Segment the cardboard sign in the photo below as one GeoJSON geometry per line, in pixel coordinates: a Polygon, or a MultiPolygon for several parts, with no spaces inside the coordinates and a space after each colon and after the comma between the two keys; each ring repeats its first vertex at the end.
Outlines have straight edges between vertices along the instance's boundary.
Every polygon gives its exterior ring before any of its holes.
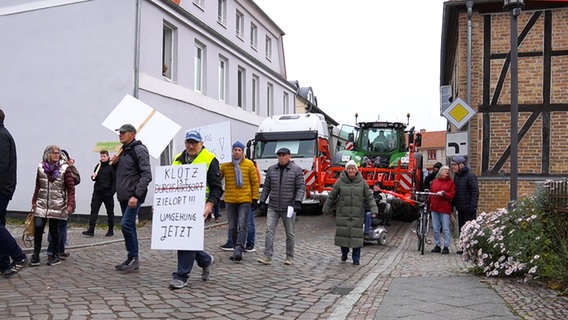
{"type": "Polygon", "coordinates": [[[150,155],[157,159],[180,129],[182,127],[176,123],[146,104],[130,95],[126,95],[102,123],[103,126],[118,134],[115,130],[124,124],[132,124],[137,130],[136,139],[141,141],[148,149],[150,155]]]}
{"type": "Polygon", "coordinates": [[[155,168],[155,177],[151,245],[151,249],[164,250],[204,250],[204,219],[203,214],[205,206],[207,168],[205,164],[188,165],[160,166],[155,168]]]}
{"type": "Polygon", "coordinates": [[[203,144],[206,149],[215,154],[219,163],[225,163],[231,161],[232,146],[230,121],[226,121],[210,125],[194,128],[187,130],[197,130],[201,135],[203,140],[203,144]]]}

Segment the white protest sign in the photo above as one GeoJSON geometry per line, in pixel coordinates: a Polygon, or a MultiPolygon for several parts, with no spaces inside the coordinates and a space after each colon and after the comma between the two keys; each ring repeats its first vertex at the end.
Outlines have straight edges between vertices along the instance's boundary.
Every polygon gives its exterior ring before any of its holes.
{"type": "Polygon", "coordinates": [[[137,130],[136,139],[141,141],[148,149],[150,155],[157,159],[176,134],[180,130],[181,126],[176,123],[146,104],[130,95],[126,95],[102,123],[103,126],[114,132],[118,128],[124,124],[132,124],[137,130]]]}
{"type": "Polygon", "coordinates": [[[204,219],[203,214],[205,206],[206,186],[206,178],[207,170],[205,164],[190,165],[159,166],[155,168],[155,179],[152,226],[151,249],[164,250],[194,250],[198,251],[204,249],[204,219]]]}
{"type": "Polygon", "coordinates": [[[210,125],[194,128],[187,130],[197,130],[201,134],[205,148],[216,155],[217,160],[221,163],[229,162],[231,159],[232,146],[230,121],[226,121],[210,125]]]}

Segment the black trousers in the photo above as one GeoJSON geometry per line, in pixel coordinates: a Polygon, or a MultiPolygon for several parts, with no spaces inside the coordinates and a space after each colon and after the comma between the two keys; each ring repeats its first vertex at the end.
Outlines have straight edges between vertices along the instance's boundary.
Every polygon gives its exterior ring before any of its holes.
{"type": "Polygon", "coordinates": [[[53,255],[57,255],[60,251],[59,250],[59,224],[60,220],[58,219],[48,218],[50,219],[45,218],[35,217],[34,220],[35,227],[34,234],[34,254],[39,256],[42,246],[42,240],[46,223],[49,223],[49,233],[53,246],[53,255]]]}
{"type": "Polygon", "coordinates": [[[102,204],[104,203],[107,213],[108,225],[111,229],[114,225],[114,199],[113,194],[105,192],[93,192],[91,203],[91,209],[89,222],[89,226],[94,229],[98,216],[99,211],[102,204]]]}
{"type": "Polygon", "coordinates": [[[476,218],[476,210],[466,210],[468,211],[462,210],[458,210],[458,217],[459,231],[461,235],[461,230],[467,221],[475,220],[476,218]]]}

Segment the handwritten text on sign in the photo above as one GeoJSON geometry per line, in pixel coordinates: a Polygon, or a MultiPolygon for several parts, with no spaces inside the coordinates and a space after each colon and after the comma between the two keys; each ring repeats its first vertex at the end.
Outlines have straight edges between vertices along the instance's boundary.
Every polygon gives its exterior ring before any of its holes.
{"type": "Polygon", "coordinates": [[[151,248],[160,250],[204,250],[204,222],[203,213],[205,204],[206,188],[206,167],[204,163],[196,165],[162,166],[156,168],[155,172],[154,201],[152,225],[152,235],[151,248]]]}

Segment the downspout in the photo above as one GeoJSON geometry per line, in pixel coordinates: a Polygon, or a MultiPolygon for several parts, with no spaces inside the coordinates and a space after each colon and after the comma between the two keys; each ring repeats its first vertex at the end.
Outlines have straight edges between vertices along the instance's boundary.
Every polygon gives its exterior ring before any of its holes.
{"type": "Polygon", "coordinates": [[[141,31],[140,33],[141,17],[141,0],[136,0],[136,10],[135,33],[135,44],[134,67],[134,81],[133,96],[137,99],[139,96],[139,86],[140,78],[139,74],[140,64],[140,37],[141,31]]]}
{"type": "MultiPolygon", "coordinates": [[[[467,67],[466,76],[466,102],[472,107],[471,98],[471,92],[472,62],[472,17],[473,13],[472,11],[473,5],[473,1],[470,0],[466,2],[467,10],[467,42],[466,63],[467,67]]],[[[469,122],[467,126],[467,130],[468,150],[465,150],[471,160],[471,126],[469,122]]]]}
{"type": "Polygon", "coordinates": [[[469,0],[466,4],[467,8],[467,56],[466,61],[467,59],[466,90],[466,97],[467,103],[471,105],[471,86],[472,64],[472,15],[473,1],[469,0]]]}

